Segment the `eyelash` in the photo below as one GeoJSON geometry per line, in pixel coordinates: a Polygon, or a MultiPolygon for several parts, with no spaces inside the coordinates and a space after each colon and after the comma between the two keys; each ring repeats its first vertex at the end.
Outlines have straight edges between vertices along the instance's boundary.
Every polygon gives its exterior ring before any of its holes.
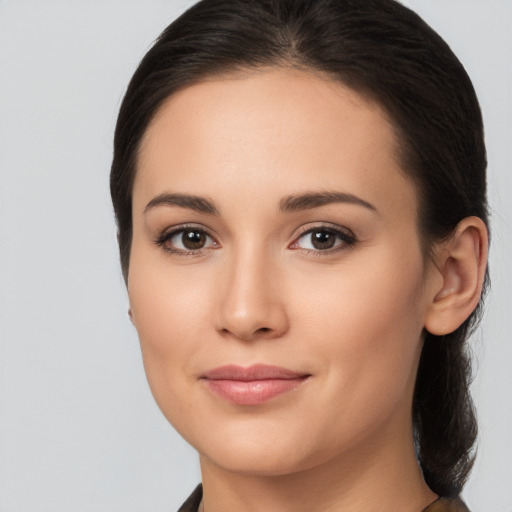
{"type": "MultiPolygon", "coordinates": [[[[293,250],[301,250],[308,254],[313,254],[319,256],[336,253],[340,251],[346,250],[354,246],[358,240],[352,232],[328,225],[320,225],[318,226],[310,227],[299,233],[294,240],[289,246],[293,250]],[[334,236],[341,242],[331,248],[323,249],[293,248],[303,237],[316,232],[323,232],[334,236]]],[[[164,250],[174,255],[183,256],[202,256],[205,250],[218,247],[219,246],[215,239],[206,229],[192,225],[183,225],[169,231],[165,231],[153,241],[164,250]],[[193,250],[182,250],[168,245],[168,242],[175,236],[188,231],[205,235],[211,239],[215,245],[214,247],[201,248],[193,250]]]]}
{"type": "Polygon", "coordinates": [[[192,232],[203,234],[207,236],[217,244],[214,238],[206,229],[192,225],[183,225],[169,231],[165,231],[153,241],[164,250],[174,255],[183,256],[200,256],[203,254],[204,248],[195,250],[187,250],[177,249],[167,244],[173,237],[181,233],[192,232]]]}
{"type": "MultiPolygon", "coordinates": [[[[298,234],[290,246],[296,245],[301,239],[310,234],[322,232],[330,235],[334,235],[341,243],[331,248],[322,250],[320,249],[302,249],[307,254],[319,255],[319,256],[337,253],[337,252],[349,249],[355,245],[358,241],[355,235],[347,229],[343,230],[334,226],[324,224],[308,228],[298,234]]],[[[297,248],[296,250],[301,250],[302,248],[297,248]]]]}

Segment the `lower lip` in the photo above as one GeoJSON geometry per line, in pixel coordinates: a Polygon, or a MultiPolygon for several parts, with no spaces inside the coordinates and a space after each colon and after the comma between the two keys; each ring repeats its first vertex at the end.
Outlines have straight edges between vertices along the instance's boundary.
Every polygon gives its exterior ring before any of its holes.
{"type": "Polygon", "coordinates": [[[290,379],[269,379],[248,381],[232,380],[217,380],[205,379],[206,386],[215,394],[233,403],[240,405],[256,405],[264,403],[280,395],[297,389],[308,377],[301,377],[290,379]]]}

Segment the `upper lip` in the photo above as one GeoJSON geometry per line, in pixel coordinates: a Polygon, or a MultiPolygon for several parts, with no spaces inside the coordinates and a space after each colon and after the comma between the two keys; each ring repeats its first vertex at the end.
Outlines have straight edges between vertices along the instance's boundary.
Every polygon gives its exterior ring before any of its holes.
{"type": "Polygon", "coordinates": [[[218,380],[251,381],[278,379],[295,379],[307,377],[310,374],[298,372],[288,369],[276,366],[260,364],[256,364],[249,367],[245,367],[234,365],[228,365],[215,368],[202,374],[200,378],[211,380],[218,380]]]}

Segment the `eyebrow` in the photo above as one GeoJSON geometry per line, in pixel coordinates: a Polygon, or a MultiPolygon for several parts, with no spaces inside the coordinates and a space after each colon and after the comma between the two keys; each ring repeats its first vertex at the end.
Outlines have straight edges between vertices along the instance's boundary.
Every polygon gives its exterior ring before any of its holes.
{"type": "MultiPolygon", "coordinates": [[[[358,205],[378,213],[374,205],[352,194],[332,191],[325,191],[323,192],[309,192],[302,194],[288,196],[282,199],[279,204],[279,210],[283,213],[287,213],[311,209],[334,203],[345,203],[358,205]]],[[[218,216],[219,212],[212,201],[204,197],[187,194],[173,193],[164,193],[155,197],[145,206],[144,213],[148,212],[151,209],[160,206],[176,206],[193,210],[202,213],[218,216]]]]}
{"type": "Polygon", "coordinates": [[[298,195],[291,195],[284,198],[280,201],[279,210],[284,213],[293,212],[315,208],[334,203],[346,203],[361,206],[377,213],[376,207],[370,203],[352,194],[332,191],[324,191],[320,192],[310,192],[298,195]]]}
{"type": "Polygon", "coordinates": [[[176,206],[193,210],[202,213],[219,216],[219,212],[212,201],[204,197],[186,194],[172,193],[163,193],[153,198],[146,206],[143,213],[147,213],[149,210],[158,206],[176,206]]]}

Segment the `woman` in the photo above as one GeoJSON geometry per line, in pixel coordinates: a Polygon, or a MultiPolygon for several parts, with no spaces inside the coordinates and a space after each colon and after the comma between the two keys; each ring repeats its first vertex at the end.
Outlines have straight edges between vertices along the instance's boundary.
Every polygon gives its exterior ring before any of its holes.
{"type": "Polygon", "coordinates": [[[468,388],[470,367],[464,344],[478,316],[485,287],[488,240],[485,177],[486,159],[480,110],[469,77],[444,41],[413,13],[393,0],[202,0],[168,27],[143,59],[128,88],[118,117],[111,177],[111,191],[118,224],[121,261],[130,299],[130,316],[139,334],[147,377],[155,399],[169,422],[199,451],[203,481],[181,510],[206,511],[413,511],[468,510],[458,497],[471,468],[477,427],[468,388]]]}

